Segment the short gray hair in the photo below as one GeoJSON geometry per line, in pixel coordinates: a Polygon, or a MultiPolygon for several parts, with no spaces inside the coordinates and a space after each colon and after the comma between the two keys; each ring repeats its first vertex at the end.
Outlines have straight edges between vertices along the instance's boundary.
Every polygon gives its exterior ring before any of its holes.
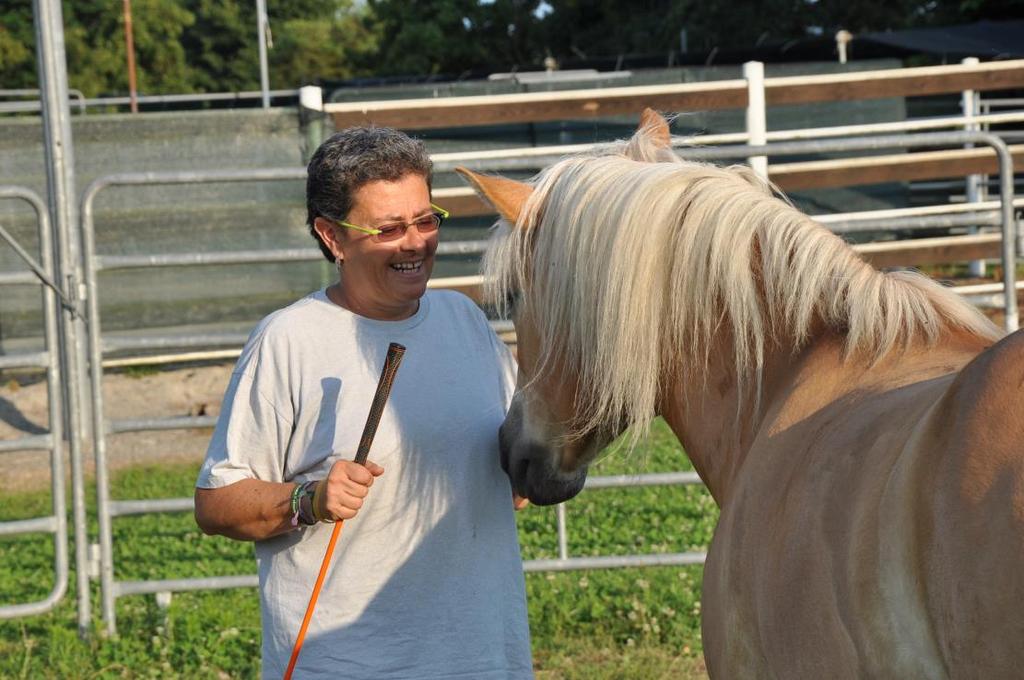
{"type": "Polygon", "coordinates": [[[379,180],[395,181],[410,173],[423,176],[429,188],[432,181],[432,163],[423,143],[395,129],[384,127],[351,127],[336,133],[321,144],[313,155],[308,165],[306,190],[307,222],[311,233],[326,258],[333,262],[334,256],[317,233],[314,226],[316,217],[322,217],[335,221],[344,221],[352,208],[354,193],[366,183],[379,180]]]}

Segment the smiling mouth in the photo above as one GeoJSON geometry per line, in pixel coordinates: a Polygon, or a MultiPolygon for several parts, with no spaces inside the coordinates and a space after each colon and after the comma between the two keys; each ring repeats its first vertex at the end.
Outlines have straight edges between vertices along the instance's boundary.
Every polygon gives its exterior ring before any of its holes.
{"type": "Polygon", "coordinates": [[[389,265],[392,269],[401,273],[418,273],[422,268],[423,260],[416,260],[418,261],[397,263],[389,265]]]}

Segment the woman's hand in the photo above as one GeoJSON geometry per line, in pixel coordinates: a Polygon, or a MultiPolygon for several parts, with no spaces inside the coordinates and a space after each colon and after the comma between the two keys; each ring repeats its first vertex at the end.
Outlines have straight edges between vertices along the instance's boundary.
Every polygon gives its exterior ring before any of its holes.
{"type": "Polygon", "coordinates": [[[313,498],[315,516],[321,519],[331,521],[352,519],[357,514],[369,492],[375,478],[383,474],[384,469],[371,461],[367,461],[364,466],[349,460],[339,460],[332,467],[327,477],[319,482],[313,498]]]}

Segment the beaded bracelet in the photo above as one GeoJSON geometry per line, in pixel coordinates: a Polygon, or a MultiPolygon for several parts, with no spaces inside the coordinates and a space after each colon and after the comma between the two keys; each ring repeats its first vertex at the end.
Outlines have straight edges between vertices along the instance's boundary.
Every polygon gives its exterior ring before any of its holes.
{"type": "Polygon", "coordinates": [[[291,491],[290,502],[290,506],[292,514],[291,523],[292,527],[297,527],[299,519],[299,499],[302,492],[303,484],[296,484],[291,491]]]}
{"type": "Polygon", "coordinates": [[[315,489],[318,484],[316,481],[306,481],[295,486],[292,491],[290,499],[290,505],[292,513],[291,525],[296,528],[300,522],[306,526],[316,524],[318,520],[313,510],[312,501],[315,489]]]}
{"type": "Polygon", "coordinates": [[[301,522],[306,525],[311,525],[319,523],[313,508],[313,499],[315,490],[320,483],[317,481],[307,481],[302,486],[302,492],[299,498],[298,517],[301,522]]]}
{"type": "Polygon", "coordinates": [[[321,522],[334,523],[336,520],[329,518],[326,513],[326,499],[322,497],[326,492],[327,484],[325,479],[322,484],[317,484],[315,490],[312,500],[312,510],[316,521],[321,522]],[[320,515],[323,511],[323,516],[320,515]]]}

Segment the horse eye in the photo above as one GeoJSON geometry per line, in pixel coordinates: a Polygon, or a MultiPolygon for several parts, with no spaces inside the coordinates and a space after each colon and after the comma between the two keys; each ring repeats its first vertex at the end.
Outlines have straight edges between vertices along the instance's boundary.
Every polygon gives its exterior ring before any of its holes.
{"type": "Polygon", "coordinates": [[[517,289],[513,290],[506,290],[504,302],[504,307],[509,313],[514,313],[521,300],[521,291],[517,289]]]}

